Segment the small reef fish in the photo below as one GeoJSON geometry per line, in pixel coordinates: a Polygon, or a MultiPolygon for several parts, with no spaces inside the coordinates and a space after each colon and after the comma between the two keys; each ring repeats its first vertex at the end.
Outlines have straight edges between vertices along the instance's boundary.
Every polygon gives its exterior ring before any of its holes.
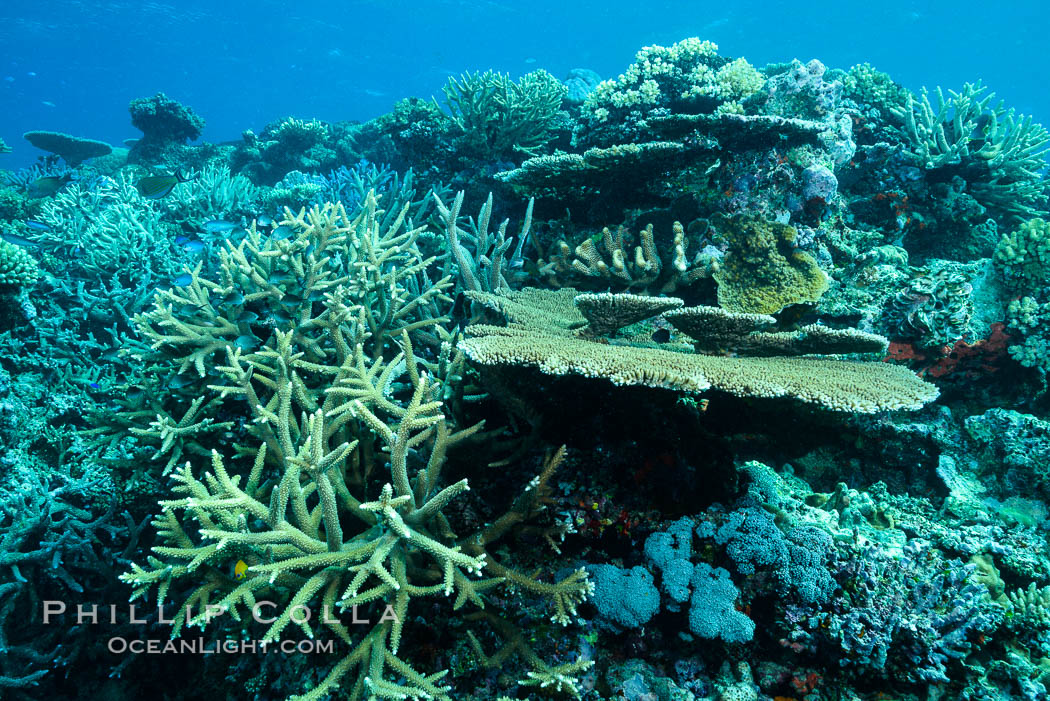
{"type": "Polygon", "coordinates": [[[176,389],[181,389],[191,385],[196,381],[192,378],[177,374],[171,378],[169,385],[170,387],[176,389]]]}
{"type": "Polygon", "coordinates": [[[27,220],[24,222],[27,228],[39,231],[50,231],[51,227],[47,224],[42,222],[31,220],[27,220]]]}
{"type": "Polygon", "coordinates": [[[187,177],[181,171],[177,171],[172,175],[147,176],[138,180],[136,187],[139,193],[143,198],[153,200],[158,200],[170,194],[174,187],[181,183],[189,182],[192,178],[187,177]]]}
{"type": "Polygon", "coordinates": [[[179,287],[184,287],[188,286],[192,283],[193,279],[193,275],[189,273],[183,273],[176,277],[172,282],[173,285],[179,287]]]}
{"type": "Polygon", "coordinates": [[[59,176],[45,176],[37,179],[28,185],[27,192],[30,198],[38,198],[51,196],[55,194],[68,184],[72,179],[72,175],[67,174],[59,176]]]}
{"type": "Polygon", "coordinates": [[[234,340],[234,346],[242,350],[251,351],[258,347],[260,341],[256,337],[249,335],[241,335],[234,340]]]}
{"type": "Polygon", "coordinates": [[[265,227],[267,228],[272,226],[273,222],[272,218],[266,215],[262,215],[256,218],[256,223],[257,227],[265,227]]]}
{"type": "Polygon", "coordinates": [[[190,252],[197,253],[203,252],[207,246],[204,242],[197,240],[189,240],[181,244],[184,249],[190,252]]]}
{"type": "Polygon", "coordinates": [[[204,228],[207,233],[216,234],[229,232],[238,227],[237,224],[228,221],[220,220],[212,220],[204,223],[204,228]]]}
{"type": "Polygon", "coordinates": [[[272,235],[274,238],[281,239],[287,238],[293,235],[294,231],[290,226],[286,225],[282,225],[273,230],[272,235]]]}
{"type": "Polygon", "coordinates": [[[234,576],[236,580],[244,580],[247,575],[248,565],[242,560],[238,560],[234,567],[234,576]]]}
{"type": "Polygon", "coordinates": [[[12,233],[4,232],[0,234],[0,239],[12,244],[30,248],[38,246],[37,243],[26,238],[12,233]]]}

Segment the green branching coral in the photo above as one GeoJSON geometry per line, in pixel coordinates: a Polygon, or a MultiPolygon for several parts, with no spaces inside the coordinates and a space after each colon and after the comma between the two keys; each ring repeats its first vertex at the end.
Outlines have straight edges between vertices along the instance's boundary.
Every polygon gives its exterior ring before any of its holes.
{"type": "Polygon", "coordinates": [[[0,240],[0,291],[17,289],[30,286],[39,278],[39,270],[36,260],[20,246],[0,240]]]}
{"type": "MultiPolygon", "coordinates": [[[[68,276],[84,280],[89,290],[108,288],[111,294],[124,296],[129,290],[137,294],[147,289],[150,295],[158,280],[172,279],[187,259],[186,253],[175,246],[171,224],[162,221],[163,205],[143,199],[136,190],[133,176],[127,171],[123,171],[115,178],[99,178],[90,187],[74,182],[44,203],[39,219],[48,225],[47,231],[35,231],[30,235],[42,248],[66,261],[68,276]]],[[[133,313],[142,307],[125,304],[133,313]]]]}
{"type": "Polygon", "coordinates": [[[516,82],[507,75],[492,71],[481,73],[466,73],[458,79],[453,76],[443,88],[446,103],[453,122],[459,131],[459,142],[466,153],[486,158],[510,157],[518,153],[533,154],[547,144],[561,120],[561,104],[568,88],[546,71],[540,70],[525,75],[516,82]]]}
{"type": "Polygon", "coordinates": [[[691,37],[669,47],[655,46],[645,47],[637,53],[634,63],[618,78],[601,82],[587,98],[581,108],[580,126],[575,135],[579,143],[606,145],[626,141],[634,141],[644,132],[647,119],[672,113],[739,113],[743,111],[742,101],[759,91],[765,82],[763,76],[743,58],[731,60],[717,54],[717,44],[691,37]]]}
{"type": "Polygon", "coordinates": [[[994,260],[1009,287],[1017,291],[1032,291],[1050,283],[1050,222],[1036,218],[1024,222],[1015,229],[1003,235],[995,249],[994,260]]]}
{"type": "MultiPolygon", "coordinates": [[[[351,699],[450,698],[443,672],[419,673],[399,653],[416,599],[454,595],[451,607],[484,606],[488,591],[505,583],[550,603],[553,619],[565,625],[591,588],[582,570],[556,582],[542,581],[503,565],[490,548],[516,524],[540,512],[561,454],[550,459],[505,516],[477,532],[457,536],[442,510],[469,488],[466,479],[447,485],[440,479],[447,451],[477,433],[481,424],[457,428],[442,412],[442,399],[463,362],[441,324],[452,301],[445,293],[451,279],[428,276],[437,260],[423,257],[415,243],[422,229],[405,227],[409,204],[385,217],[372,192],[354,218],[337,204],[285,216],[290,238],[261,237],[252,226],[246,239],[223,250],[217,282],[195,269],[189,286],[159,292],[154,309],[135,320],[153,348],[140,352],[149,365],[141,399],[127,402],[117,421],[156,449],[157,459],[196,461],[210,454],[212,470],[202,475],[188,462],[174,471],[177,496],[164,502],[155,523],[163,542],[146,561],[124,575],[139,597],[155,590],[159,601],[186,593],[174,624],[176,636],[188,625],[205,625],[217,609],[243,623],[259,600],[275,601],[280,608],[262,639],[274,642],[293,623],[307,636],[328,636],[346,645],[347,653],[303,699],[323,699],[347,679],[351,699]],[[363,635],[334,617],[336,611],[369,604],[387,608],[382,620],[363,635]],[[331,615],[300,624],[295,613],[303,605],[331,615]],[[242,559],[248,567],[244,579],[230,577],[230,565],[242,559]],[[219,438],[233,447],[225,456],[213,451],[219,438]]],[[[586,663],[545,664],[531,649],[523,657],[537,679],[560,680],[567,692],[576,689],[570,677],[586,663]]],[[[558,536],[565,527],[553,523],[546,533],[558,536]]],[[[112,439],[97,431],[99,444],[112,439]]]]}
{"type": "Polygon", "coordinates": [[[810,254],[795,249],[794,244],[797,233],[794,227],[758,218],[740,216],[732,218],[722,218],[714,223],[719,237],[728,244],[728,248],[721,264],[713,276],[718,285],[718,303],[725,309],[736,312],[772,314],[791,304],[817,301],[828,287],[827,277],[810,254]]]}
{"type": "MultiPolygon", "coordinates": [[[[277,360],[281,370],[277,392],[269,407],[255,406],[255,419],[272,438],[260,448],[246,481],[230,475],[219,453],[213,453],[212,471],[199,479],[189,464],[175,473],[178,498],[162,502],[163,512],[154,522],[166,544],[155,548],[145,567],[135,566],[123,578],[134,586],[136,599],[155,587],[162,602],[173,583],[185,579],[196,584],[174,619],[174,636],[186,625],[203,625],[220,610],[237,620],[248,619],[259,601],[279,597],[285,605],[261,639],[274,642],[293,621],[312,638],[316,630],[296,619],[296,608],[312,603],[330,613],[321,624],[352,649],[318,686],[297,699],[320,699],[332,692],[346,675],[357,670],[350,698],[448,698],[448,688],[439,683],[445,672],[425,676],[397,656],[413,599],[455,593],[453,611],[467,604],[484,606],[484,593],[506,580],[551,600],[555,621],[565,624],[591,590],[585,575],[577,573],[556,584],[545,584],[500,565],[486,549],[509,525],[533,511],[557,462],[551,460],[515,506],[517,510],[480,532],[457,539],[442,511],[449,502],[469,489],[466,479],[441,488],[441,471],[447,450],[479,429],[481,424],[458,431],[451,430],[434,398],[434,386],[415,365],[406,333],[405,350],[388,365],[367,363],[358,346],[355,361],[340,368],[322,405],[301,419],[293,419],[293,375],[310,365],[284,351],[277,360]],[[389,476],[372,502],[354,496],[354,487],[364,481],[374,453],[357,440],[346,441],[349,426],[367,427],[378,436],[390,461],[389,476]],[[377,602],[387,604],[382,622],[360,640],[331,613],[377,602]],[[390,404],[382,388],[398,374],[402,366],[413,391],[405,406],[390,404]],[[246,577],[240,582],[227,574],[232,557],[248,564],[246,577]],[[279,469],[267,470],[268,452],[279,469]],[[194,521],[200,530],[184,527],[194,521]]],[[[241,377],[239,351],[232,351],[227,371],[230,380],[241,377]]],[[[215,388],[243,395],[250,381],[215,388]]],[[[540,674],[563,671],[541,663],[540,674]]],[[[564,670],[578,671],[581,665],[569,663],[564,670]]]]}
{"type": "Polygon", "coordinates": [[[164,200],[164,204],[174,220],[190,229],[197,228],[209,220],[222,219],[240,220],[241,216],[249,213],[259,192],[249,179],[241,175],[233,175],[226,164],[210,163],[198,173],[191,173],[191,180],[175,190],[164,200]]]}
{"type": "Polygon", "coordinates": [[[445,259],[444,274],[450,275],[454,265],[462,284],[463,289],[473,291],[498,291],[511,289],[508,279],[520,276],[523,263],[523,248],[529,236],[532,220],[534,200],[529,201],[520,230],[516,236],[508,236],[508,219],[501,222],[495,232],[490,230],[493,201],[491,192],[479,212],[477,219],[471,218],[465,229],[460,223],[460,216],[465,192],[459,191],[450,207],[446,205],[435,191],[432,196],[445,230],[446,241],[449,254],[445,259]]]}
{"type": "Polygon", "coordinates": [[[994,207],[1016,216],[1030,216],[1046,204],[1049,184],[1039,173],[1046,167],[1046,155],[1050,150],[1050,133],[1029,116],[1017,115],[1014,109],[1006,110],[1001,102],[993,106],[994,95],[979,83],[965,84],[960,92],[949,91],[948,99],[938,87],[936,109],[925,90],[917,102],[909,93],[905,105],[893,113],[905,123],[901,135],[909,146],[912,159],[921,167],[928,170],[957,166],[969,183],[970,193],[985,206],[994,207]]]}

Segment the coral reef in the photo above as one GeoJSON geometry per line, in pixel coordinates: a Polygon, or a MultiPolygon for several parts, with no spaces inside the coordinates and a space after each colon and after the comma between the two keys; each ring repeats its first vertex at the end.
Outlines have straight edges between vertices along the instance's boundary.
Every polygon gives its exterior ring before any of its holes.
{"type": "Polygon", "coordinates": [[[690,38],[640,50],[622,75],[473,72],[449,79],[437,100],[408,96],[366,123],[271,115],[233,144],[200,143],[204,119],[163,94],[131,102],[132,123],[144,133],[129,151],[48,132],[30,133],[50,153],[32,167],[0,174],[0,696],[7,698],[230,698],[501,700],[515,698],[768,700],[1046,699],[1050,685],[1050,361],[1050,259],[1046,129],[996,100],[981,84],[914,94],[868,63],[841,70],[810,58],[758,67],[690,38]],[[99,647],[103,638],[163,646],[285,645],[305,654],[119,655],[99,647]],[[43,602],[67,602],[60,626],[39,619],[43,602]],[[77,607],[98,604],[109,620],[85,624],[77,607]]]}

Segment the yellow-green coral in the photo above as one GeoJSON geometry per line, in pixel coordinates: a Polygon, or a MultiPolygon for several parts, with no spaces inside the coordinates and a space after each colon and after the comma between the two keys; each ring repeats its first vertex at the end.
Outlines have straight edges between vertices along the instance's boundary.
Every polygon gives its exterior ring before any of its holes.
{"type": "Polygon", "coordinates": [[[717,225],[719,236],[729,246],[720,267],[713,276],[718,284],[718,303],[725,309],[736,312],[772,314],[791,304],[817,301],[828,287],[827,277],[810,254],[794,249],[797,232],[790,226],[754,217],[721,218],[717,225]]]}
{"type": "MultiPolygon", "coordinates": [[[[447,380],[462,362],[441,322],[452,301],[442,293],[451,282],[437,274],[415,244],[421,228],[406,228],[407,207],[384,218],[371,192],[356,217],[337,204],[285,216],[289,238],[261,237],[253,226],[244,240],[223,249],[217,281],[196,269],[188,286],[159,292],[154,310],[135,319],[154,347],[142,354],[169,386],[163,390],[147,377],[147,399],[127,400],[120,417],[141,440],[159,443],[156,458],[191,460],[210,454],[211,470],[203,473],[189,462],[174,470],[175,492],[154,522],[160,537],[152,555],[123,575],[138,597],[155,591],[159,600],[177,596],[176,636],[188,625],[206,625],[218,610],[243,623],[257,601],[274,601],[276,617],[261,638],[273,642],[293,623],[311,638],[321,633],[343,643],[347,655],[300,699],[323,699],[350,677],[346,690],[351,699],[450,698],[443,672],[419,673],[401,655],[402,631],[411,626],[413,601],[424,597],[453,596],[450,607],[484,606],[488,591],[504,583],[550,603],[552,620],[566,625],[591,588],[582,570],[555,582],[544,581],[502,565],[493,550],[513,525],[539,513],[549,497],[548,482],[561,457],[552,458],[503,517],[471,534],[457,535],[442,510],[469,488],[465,478],[446,485],[441,477],[447,451],[482,427],[455,427],[441,411],[447,380]],[[341,622],[338,610],[369,604],[388,608],[381,620],[363,634],[341,622]],[[330,613],[300,622],[295,615],[299,606],[330,613]],[[242,580],[231,575],[231,565],[241,559],[248,567],[242,580]],[[214,451],[220,440],[230,447],[224,455],[214,451]]],[[[534,676],[561,679],[566,692],[575,690],[568,677],[583,665],[546,666],[534,653],[523,655],[534,676]]],[[[563,535],[565,527],[555,522],[540,530],[550,537],[563,535]]]]}
{"type": "Polygon", "coordinates": [[[16,288],[27,287],[33,284],[39,277],[39,270],[36,260],[21,247],[0,239],[0,288],[16,288]]]}
{"type": "Polygon", "coordinates": [[[1024,222],[1014,230],[1003,235],[995,250],[994,259],[1009,286],[1018,291],[1029,291],[1050,284],[1050,222],[1036,218],[1024,222]]]}

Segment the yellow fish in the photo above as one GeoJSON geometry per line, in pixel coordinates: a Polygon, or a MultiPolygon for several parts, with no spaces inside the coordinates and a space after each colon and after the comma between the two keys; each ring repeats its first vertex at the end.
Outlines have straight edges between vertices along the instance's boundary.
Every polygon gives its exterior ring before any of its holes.
{"type": "Polygon", "coordinates": [[[236,580],[242,580],[246,578],[247,574],[248,565],[242,560],[238,560],[234,568],[234,575],[236,580]]]}

